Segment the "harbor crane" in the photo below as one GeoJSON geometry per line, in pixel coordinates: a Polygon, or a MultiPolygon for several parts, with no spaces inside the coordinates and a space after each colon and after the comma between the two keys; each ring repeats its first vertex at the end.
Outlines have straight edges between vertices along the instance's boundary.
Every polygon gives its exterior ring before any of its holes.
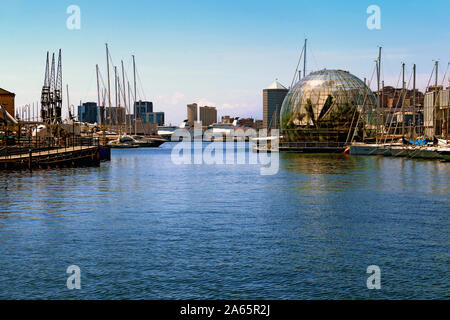
{"type": "Polygon", "coordinates": [[[62,74],[62,64],[61,49],[59,49],[58,63],[56,73],[55,72],[55,56],[54,52],[52,55],[51,70],[49,63],[49,51],[47,53],[44,84],[42,88],[41,99],[41,116],[44,122],[50,124],[60,124],[62,121],[62,74]]]}

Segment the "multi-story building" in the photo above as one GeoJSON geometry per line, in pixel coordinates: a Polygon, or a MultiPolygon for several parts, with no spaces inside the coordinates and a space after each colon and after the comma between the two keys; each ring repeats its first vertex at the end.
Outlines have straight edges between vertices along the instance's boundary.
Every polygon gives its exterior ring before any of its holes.
{"type": "Polygon", "coordinates": [[[198,118],[197,115],[198,114],[197,109],[198,105],[195,103],[191,104],[188,104],[187,107],[187,119],[190,127],[193,127],[198,118]]]}
{"type": "Polygon", "coordinates": [[[232,123],[234,120],[234,118],[229,117],[231,116],[226,115],[224,116],[222,116],[221,119],[221,123],[226,124],[232,123]]]}
{"type": "Polygon", "coordinates": [[[165,116],[164,112],[148,112],[150,113],[146,113],[144,117],[140,117],[142,118],[144,123],[155,123],[159,126],[164,126],[165,120],[165,116]]]}
{"type": "Polygon", "coordinates": [[[239,120],[239,124],[244,127],[246,127],[253,128],[254,126],[254,119],[252,118],[240,118],[239,120]]]}
{"type": "MultiPolygon", "coordinates": [[[[137,117],[137,119],[139,119],[144,123],[152,123],[156,124],[160,126],[163,126],[165,121],[165,116],[164,112],[154,112],[153,109],[153,102],[149,101],[143,101],[139,100],[141,101],[136,101],[135,106],[135,110],[137,117]]],[[[134,121],[134,117],[135,116],[131,115],[128,120],[132,122],[134,121]]]]}
{"type": "Polygon", "coordinates": [[[215,107],[205,106],[199,108],[200,114],[200,122],[201,120],[203,126],[208,126],[217,122],[217,111],[215,107]]]}
{"type": "Polygon", "coordinates": [[[141,101],[141,100],[135,102],[135,109],[138,117],[139,117],[143,114],[148,113],[152,113],[153,111],[153,102],[147,101],[141,101]]]}
{"type": "Polygon", "coordinates": [[[0,88],[0,105],[2,105],[9,114],[13,117],[15,117],[15,94],[4,89],[0,88]]]}
{"type": "Polygon", "coordinates": [[[424,101],[424,121],[425,135],[430,138],[437,136],[440,137],[449,138],[450,109],[450,86],[446,89],[439,85],[435,85],[428,88],[424,101]]]}
{"type": "Polygon", "coordinates": [[[99,123],[99,114],[98,110],[97,103],[93,102],[86,102],[79,106],[78,107],[78,120],[81,122],[91,123],[91,124],[95,123],[99,123]]]}
{"type": "Polygon", "coordinates": [[[412,108],[414,104],[414,98],[415,100],[416,108],[422,107],[424,102],[424,94],[416,89],[415,92],[415,99],[414,96],[414,90],[405,89],[399,88],[395,88],[391,86],[385,86],[382,90],[374,92],[377,97],[380,97],[381,105],[382,108],[399,108],[403,107],[412,108]]]}
{"type": "Polygon", "coordinates": [[[264,124],[263,120],[255,120],[254,127],[254,129],[259,130],[264,128],[264,124]]]}
{"type": "Polygon", "coordinates": [[[109,125],[116,125],[121,124],[119,125],[125,124],[126,116],[126,112],[125,108],[121,107],[108,107],[106,108],[105,109],[105,117],[104,124],[109,125]]]}
{"type": "Polygon", "coordinates": [[[278,82],[279,81],[274,81],[272,84],[263,90],[263,122],[264,128],[278,128],[280,121],[279,117],[281,108],[285,97],[289,90],[278,82]]]}

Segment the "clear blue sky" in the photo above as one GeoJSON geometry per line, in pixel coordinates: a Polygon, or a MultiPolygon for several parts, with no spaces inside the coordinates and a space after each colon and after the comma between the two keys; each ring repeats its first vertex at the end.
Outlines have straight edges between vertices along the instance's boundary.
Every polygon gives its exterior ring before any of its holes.
{"type": "Polygon", "coordinates": [[[47,50],[63,49],[63,84],[69,83],[71,104],[76,104],[80,101],[96,101],[95,63],[98,63],[105,79],[105,42],[109,43],[113,62],[118,65],[122,58],[131,76],[131,54],[135,54],[143,91],[139,97],[154,101],[156,111],[166,111],[166,121],[177,124],[186,117],[186,104],[194,102],[217,106],[220,115],[262,118],[262,90],[276,78],[285,85],[290,84],[305,35],[309,40],[308,71],[324,68],[339,68],[347,70],[360,77],[370,78],[379,45],[383,46],[383,77],[387,85],[395,85],[400,71],[400,63],[405,61],[409,73],[413,63],[417,64],[419,86],[425,86],[433,66],[433,59],[440,59],[442,74],[450,58],[450,0],[410,1],[318,1],[249,0],[231,1],[167,1],[92,1],[33,1],[1,0],[0,11],[1,44],[0,53],[0,86],[17,94],[17,105],[39,100],[44,74],[45,55],[47,50]],[[366,27],[367,7],[373,4],[381,7],[381,30],[370,30],[366,27]],[[74,4],[81,8],[81,30],[66,29],[67,7],[74,4]]]}

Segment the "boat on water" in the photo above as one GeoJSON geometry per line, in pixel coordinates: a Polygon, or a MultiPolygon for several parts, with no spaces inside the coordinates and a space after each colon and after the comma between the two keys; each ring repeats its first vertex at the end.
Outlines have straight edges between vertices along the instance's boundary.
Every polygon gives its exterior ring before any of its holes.
{"type": "Polygon", "coordinates": [[[162,137],[164,139],[171,142],[172,136],[177,129],[179,129],[178,127],[174,126],[159,126],[158,129],[158,135],[162,137]]]}
{"type": "Polygon", "coordinates": [[[154,137],[134,136],[123,136],[115,140],[110,141],[108,144],[111,148],[129,148],[150,147],[158,147],[166,141],[165,139],[161,138],[154,137]]]}
{"type": "Polygon", "coordinates": [[[419,146],[405,145],[403,146],[393,146],[388,149],[387,155],[395,157],[405,157],[419,159],[440,159],[441,157],[437,150],[438,148],[430,146],[419,146]]]}
{"type": "Polygon", "coordinates": [[[437,151],[441,156],[443,160],[443,161],[448,162],[450,162],[450,148],[444,149],[442,148],[437,151]]]}
{"type": "Polygon", "coordinates": [[[158,147],[167,141],[167,140],[160,137],[154,137],[136,136],[132,136],[132,139],[134,139],[134,141],[133,143],[139,147],[158,147]]]}
{"type": "Polygon", "coordinates": [[[450,148],[443,145],[435,144],[433,140],[423,139],[412,141],[408,141],[404,140],[401,142],[377,144],[376,143],[372,144],[361,143],[355,142],[350,145],[349,153],[352,155],[379,155],[397,157],[403,157],[419,159],[442,159],[443,157],[441,153],[445,154],[445,151],[450,148]]]}
{"type": "Polygon", "coordinates": [[[402,143],[374,143],[370,144],[361,142],[355,142],[350,145],[349,150],[349,154],[352,155],[388,155],[390,151],[390,148],[400,146],[402,146],[402,143]]]}
{"type": "Polygon", "coordinates": [[[108,146],[112,148],[135,148],[140,147],[133,142],[135,141],[132,137],[128,136],[123,136],[115,140],[108,142],[108,146]]]}

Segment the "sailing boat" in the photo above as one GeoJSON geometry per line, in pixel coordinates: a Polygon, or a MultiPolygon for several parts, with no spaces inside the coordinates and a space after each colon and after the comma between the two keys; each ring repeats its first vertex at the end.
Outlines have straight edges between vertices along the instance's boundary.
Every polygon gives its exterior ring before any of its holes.
{"type": "MultiPolygon", "coordinates": [[[[123,61],[121,61],[122,71],[122,86],[120,81],[120,77],[117,73],[117,67],[114,67],[115,79],[115,90],[116,110],[115,112],[117,123],[119,127],[119,137],[115,140],[109,142],[108,145],[113,148],[124,148],[147,147],[158,147],[167,141],[161,137],[154,137],[139,135],[137,133],[137,113],[136,102],[137,98],[135,58],[133,54],[134,91],[134,136],[128,135],[128,132],[131,131],[131,122],[129,129],[126,115],[131,103],[131,99],[130,86],[128,81],[128,100],[127,98],[125,82],[125,73],[123,61]],[[120,121],[119,113],[121,106],[121,99],[124,103],[125,107],[125,133],[122,133],[122,129],[123,121],[120,121]]],[[[109,68],[109,61],[110,57],[109,53],[108,44],[106,44],[107,71],[108,77],[108,98],[109,104],[111,107],[109,68]]],[[[97,68],[97,88],[99,91],[98,72],[98,65],[97,68]]],[[[100,102],[100,94],[98,93],[99,100],[100,102]]],[[[121,111],[120,115],[122,115],[121,111]]]]}
{"type": "MultiPolygon", "coordinates": [[[[378,134],[383,132],[382,127],[382,118],[381,108],[382,108],[380,95],[381,65],[381,54],[383,48],[379,47],[379,54],[376,63],[377,82],[378,94],[376,113],[375,137],[370,140],[375,140],[374,143],[367,143],[367,140],[362,142],[355,142],[354,140],[358,129],[359,122],[362,117],[368,115],[364,111],[367,109],[365,104],[366,102],[365,100],[362,111],[359,115],[350,145],[345,151],[352,155],[383,155],[387,153],[387,149],[390,144],[382,143],[378,138],[378,134]]],[[[371,78],[368,85],[370,88],[371,78]]],[[[365,125],[363,122],[363,126],[365,125]]]]}

